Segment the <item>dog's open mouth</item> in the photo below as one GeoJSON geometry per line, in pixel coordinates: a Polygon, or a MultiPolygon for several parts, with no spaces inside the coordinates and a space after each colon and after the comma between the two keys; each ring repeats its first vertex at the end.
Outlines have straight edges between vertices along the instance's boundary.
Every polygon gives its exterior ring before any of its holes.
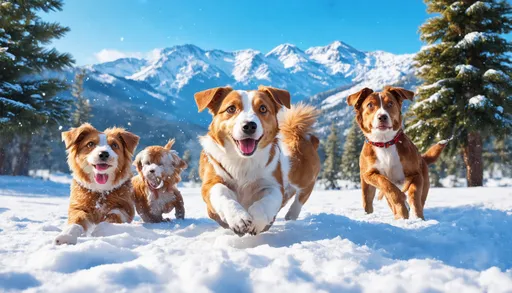
{"type": "MultiPolygon", "coordinates": [[[[97,173],[95,174],[94,175],[95,181],[99,184],[106,184],[108,180],[109,177],[108,174],[103,174],[97,173]]],[[[111,166],[107,164],[97,164],[92,166],[98,171],[104,171],[110,168],[111,166]]]]}
{"type": "Polygon", "coordinates": [[[93,165],[96,170],[99,171],[104,171],[111,167],[109,164],[107,164],[101,163],[103,164],[99,164],[93,165]]]}
{"type": "Polygon", "coordinates": [[[257,139],[248,138],[241,140],[234,140],[238,148],[242,154],[242,155],[246,156],[250,156],[255,153],[258,144],[260,140],[261,139],[255,140],[257,139]]]}
{"type": "Polygon", "coordinates": [[[385,125],[379,125],[376,127],[375,128],[382,131],[388,130],[393,128],[392,127],[385,125]]]}
{"type": "Polygon", "coordinates": [[[154,191],[159,189],[163,187],[165,181],[160,178],[156,178],[153,180],[146,180],[147,183],[150,189],[152,189],[154,191]]]}

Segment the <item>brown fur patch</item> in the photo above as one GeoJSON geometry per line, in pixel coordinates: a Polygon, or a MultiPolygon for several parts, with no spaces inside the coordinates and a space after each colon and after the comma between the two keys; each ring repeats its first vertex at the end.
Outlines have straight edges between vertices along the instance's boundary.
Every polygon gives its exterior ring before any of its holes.
{"type": "MultiPolygon", "coordinates": [[[[280,131],[283,135],[283,142],[289,150],[290,164],[291,164],[288,178],[292,184],[302,189],[298,196],[301,203],[305,203],[311,193],[320,169],[320,162],[317,150],[319,141],[312,133],[312,126],[316,120],[317,112],[314,108],[305,106],[297,106],[286,112],[284,122],[280,127],[276,116],[283,106],[290,108],[290,94],[286,91],[274,88],[261,86],[257,91],[250,91],[253,95],[252,104],[253,111],[257,114],[262,124],[263,134],[257,148],[262,149],[269,145],[274,144],[270,149],[269,158],[267,162],[267,166],[271,163],[279,149],[276,138],[280,131]],[[266,111],[260,111],[261,107],[265,107],[266,111]]],[[[211,105],[211,111],[213,118],[209,128],[208,134],[218,145],[223,146],[225,142],[230,140],[236,118],[243,109],[242,98],[238,92],[232,90],[213,99],[211,95],[216,95],[217,89],[212,89],[196,94],[196,101],[201,100],[198,104],[199,109],[206,103],[202,100],[215,100],[215,105],[211,105]]],[[[229,185],[228,180],[233,180],[232,176],[226,180],[216,173],[214,164],[224,170],[228,169],[203,151],[201,155],[199,173],[202,183],[202,195],[207,207],[208,215],[223,227],[228,228],[227,224],[222,221],[213,208],[210,201],[210,189],[217,184],[222,184],[233,190],[237,189],[229,185]]],[[[290,197],[285,197],[282,174],[282,166],[280,160],[272,174],[280,186],[283,197],[283,206],[290,197]]],[[[260,197],[255,196],[255,201],[260,197]]],[[[243,206],[247,203],[239,203],[243,206]]]]}
{"type": "MultiPolygon", "coordinates": [[[[375,168],[377,157],[374,146],[365,143],[360,156],[360,166],[363,206],[367,213],[373,213],[373,201],[377,187],[385,197],[396,218],[409,218],[409,213],[405,205],[406,196],[403,192],[408,192],[410,205],[415,207],[417,217],[424,218],[423,211],[428,191],[429,181],[427,163],[411,140],[404,133],[401,138],[395,145],[405,177],[404,191],[400,190],[397,186],[375,168]]],[[[371,133],[373,117],[380,108],[384,107],[392,120],[393,130],[400,130],[402,123],[402,115],[401,110],[403,99],[413,99],[414,93],[404,89],[392,87],[385,87],[384,91],[380,93],[366,88],[348,97],[346,102],[355,108],[356,120],[365,135],[371,133]]],[[[435,161],[443,148],[436,148],[432,152],[437,156],[428,156],[429,161],[435,161]]]]}
{"type": "Polygon", "coordinates": [[[126,222],[130,223],[133,219],[134,215],[133,196],[132,198],[133,190],[132,185],[129,180],[119,187],[111,192],[107,195],[102,195],[96,192],[93,192],[83,187],[73,180],[71,184],[71,194],[68,212],[68,224],[80,224],[86,232],[90,224],[98,224],[104,221],[114,223],[122,223],[121,217],[111,217],[111,211],[117,209],[126,213],[127,217],[126,222]]]}
{"type": "Polygon", "coordinates": [[[184,169],[187,168],[187,164],[170,149],[174,143],[174,139],[167,143],[164,147],[158,146],[150,146],[143,150],[147,155],[148,163],[153,163],[157,165],[165,165],[164,156],[172,156],[172,164],[173,172],[169,174],[162,173],[163,186],[157,190],[153,190],[149,185],[142,171],[142,163],[139,155],[134,162],[137,168],[138,174],[132,178],[132,183],[134,188],[136,212],[140,215],[144,222],[155,223],[166,221],[161,214],[169,213],[175,208],[175,215],[177,219],[183,219],[185,215],[185,211],[183,198],[176,186],[181,180],[181,174],[184,169]]]}
{"type": "MultiPolygon", "coordinates": [[[[130,170],[132,154],[139,140],[138,136],[132,134],[121,128],[111,128],[104,131],[108,143],[117,155],[117,166],[113,186],[121,184],[120,186],[109,191],[99,192],[92,191],[82,186],[74,179],[71,185],[70,203],[68,213],[68,224],[80,224],[86,232],[90,224],[97,224],[103,221],[119,223],[123,221],[122,217],[110,212],[117,209],[126,215],[125,222],[131,222],[134,216],[133,199],[133,191],[131,183],[129,179],[132,175],[130,170]]],[[[78,127],[62,133],[62,137],[68,151],[68,163],[71,170],[73,171],[74,177],[85,183],[91,183],[91,175],[85,172],[84,168],[90,164],[87,161],[87,155],[93,151],[95,146],[99,144],[99,137],[101,133],[92,126],[86,123],[78,127]]]]}

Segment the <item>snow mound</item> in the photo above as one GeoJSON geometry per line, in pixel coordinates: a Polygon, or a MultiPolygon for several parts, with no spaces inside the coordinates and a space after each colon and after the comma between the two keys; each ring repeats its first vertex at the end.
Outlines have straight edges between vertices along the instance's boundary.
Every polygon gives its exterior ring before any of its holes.
{"type": "Polygon", "coordinates": [[[385,201],[375,201],[375,214],[364,215],[360,200],[360,190],[340,191],[314,191],[298,220],[290,223],[283,220],[285,208],[269,231],[260,235],[239,237],[208,219],[199,188],[182,188],[188,219],[158,224],[143,224],[137,216],[134,223],[117,225],[107,224],[96,227],[99,236],[80,237],[76,246],[53,246],[52,241],[66,221],[68,198],[51,196],[48,190],[69,188],[69,185],[27,178],[0,177],[0,194],[2,201],[0,212],[0,252],[0,291],[68,292],[72,291],[105,292],[132,291],[155,292],[171,291],[176,292],[446,292],[505,292],[512,287],[512,235],[509,230],[512,219],[512,188],[473,188],[431,189],[425,212],[427,220],[394,220],[385,201]]]}

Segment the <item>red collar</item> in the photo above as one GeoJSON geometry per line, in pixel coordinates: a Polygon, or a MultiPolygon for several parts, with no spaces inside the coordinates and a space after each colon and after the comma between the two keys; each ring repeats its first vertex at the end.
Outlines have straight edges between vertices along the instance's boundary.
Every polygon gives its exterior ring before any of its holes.
{"type": "Polygon", "coordinates": [[[381,148],[387,148],[397,143],[400,139],[403,134],[403,131],[400,129],[397,133],[393,139],[387,142],[374,142],[367,140],[369,139],[365,137],[365,142],[373,146],[375,146],[381,148]]]}

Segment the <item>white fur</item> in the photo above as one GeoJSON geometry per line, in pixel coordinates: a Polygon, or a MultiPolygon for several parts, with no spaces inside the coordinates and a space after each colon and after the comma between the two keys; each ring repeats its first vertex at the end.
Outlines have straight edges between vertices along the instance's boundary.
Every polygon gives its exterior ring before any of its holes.
{"type": "Polygon", "coordinates": [[[147,150],[145,149],[138,154],[135,160],[141,163],[142,167],[142,172],[145,178],[151,179],[152,178],[159,178],[161,184],[154,189],[158,189],[154,192],[146,188],[146,195],[151,214],[161,214],[165,206],[170,202],[175,200],[175,193],[170,193],[163,189],[165,177],[173,174],[175,169],[174,165],[178,163],[179,159],[178,154],[175,150],[170,150],[162,156],[160,162],[152,162],[147,150]],[[159,193],[157,198],[155,192],[159,193]],[[150,172],[154,169],[154,173],[150,172]]]}
{"type": "Polygon", "coordinates": [[[376,128],[379,124],[378,115],[387,115],[388,119],[387,126],[392,127],[392,122],[391,117],[388,112],[384,108],[383,102],[382,100],[382,96],[379,94],[380,107],[375,114],[372,121],[371,126],[371,133],[367,135],[369,140],[373,142],[387,142],[393,139],[398,131],[393,130],[392,128],[383,130],[376,128]]]}
{"type": "Polygon", "coordinates": [[[160,189],[154,192],[158,192],[158,198],[156,198],[155,193],[150,191],[149,189],[146,189],[146,196],[148,200],[148,204],[150,209],[151,214],[155,215],[157,214],[161,214],[166,205],[170,202],[175,200],[175,195],[174,193],[170,193],[163,189],[160,189]]]}
{"type": "Polygon", "coordinates": [[[113,183],[115,179],[115,174],[118,164],[118,155],[116,154],[108,143],[108,139],[106,134],[99,134],[99,144],[89,154],[86,159],[88,164],[81,166],[83,171],[89,175],[90,183],[81,181],[76,175],[72,177],[82,186],[94,192],[100,192],[107,193],[117,188],[126,182],[129,178],[129,177],[119,180],[116,185],[113,183]],[[99,184],[95,181],[94,176],[96,174],[108,174],[108,181],[104,184],[99,184]],[[99,171],[92,165],[106,163],[112,166],[105,170],[99,171]],[[109,154],[109,159],[106,161],[101,161],[99,155],[103,151],[107,151],[109,154]]]}
{"type": "Polygon", "coordinates": [[[232,218],[232,214],[236,217],[243,215],[248,211],[253,221],[253,229],[257,234],[272,221],[281,207],[283,196],[280,191],[280,186],[273,175],[272,175],[277,166],[279,161],[281,161],[284,181],[288,183],[288,161],[280,151],[280,148],[276,148],[276,152],[273,160],[269,163],[271,144],[262,149],[258,149],[253,156],[246,158],[242,158],[235,152],[233,143],[226,141],[224,148],[216,144],[210,136],[207,135],[199,138],[205,152],[221,164],[225,171],[213,161],[211,162],[217,174],[227,182],[229,186],[235,188],[234,192],[222,184],[221,193],[218,186],[210,192],[210,200],[215,211],[222,217],[231,217],[230,221],[239,223],[240,219],[236,221],[232,218]],[[243,208],[244,214],[239,210],[243,208]],[[225,202],[229,199],[229,205],[225,202]],[[233,212],[226,209],[234,209],[233,212]],[[216,198],[212,201],[212,196],[216,198]],[[236,206],[233,202],[237,202],[236,206]]]}
{"type": "Polygon", "coordinates": [[[114,214],[118,215],[123,223],[124,223],[128,222],[129,216],[125,211],[118,209],[113,209],[108,213],[110,214],[114,214]]]}
{"type": "MultiPolygon", "coordinates": [[[[277,137],[278,142],[273,159],[269,162],[272,143],[263,148],[258,148],[251,157],[243,157],[238,154],[238,147],[229,139],[224,140],[224,147],[218,144],[208,135],[200,137],[200,142],[209,159],[214,158],[210,162],[218,176],[222,177],[229,187],[217,183],[210,191],[210,200],[215,211],[225,222],[231,221],[239,223],[241,218],[246,219],[247,210],[253,223],[251,232],[259,233],[272,222],[280,209],[284,197],[288,198],[300,192],[299,188],[289,183],[290,161],[290,152],[287,147],[282,141],[280,133],[277,137]],[[281,186],[272,174],[280,163],[285,194],[281,194],[281,186]],[[220,163],[221,167],[216,162],[220,163]]],[[[255,95],[251,92],[238,91],[242,97],[242,101],[244,105],[244,112],[240,121],[253,117],[258,126],[258,130],[254,137],[261,138],[264,130],[259,119],[252,108],[252,99],[255,95]]],[[[295,204],[293,213],[296,219],[302,206],[296,199],[299,205],[295,204]]],[[[241,131],[240,125],[236,123],[234,132],[241,131]]],[[[282,120],[284,116],[281,111],[278,115],[278,121],[282,120]]]]}
{"type": "Polygon", "coordinates": [[[405,178],[403,168],[396,148],[396,144],[386,148],[373,147],[376,155],[376,160],[374,166],[380,173],[385,176],[393,183],[399,187],[403,185],[405,178]]]}
{"type": "Polygon", "coordinates": [[[281,207],[283,196],[279,187],[278,186],[274,186],[262,191],[266,194],[261,199],[255,202],[249,207],[248,212],[252,216],[253,222],[253,232],[257,234],[263,231],[265,227],[271,223],[281,207]]]}
{"type": "MultiPolygon", "coordinates": [[[[399,187],[403,185],[405,178],[402,164],[395,145],[393,145],[387,148],[373,147],[376,155],[376,161],[374,166],[380,173],[388,178],[391,182],[399,187]]],[[[379,110],[375,114],[372,123],[372,127],[371,134],[368,135],[368,139],[374,142],[387,142],[392,140],[398,132],[398,130],[389,129],[385,130],[380,130],[376,128],[379,122],[377,117],[380,115],[388,115],[388,124],[391,128],[392,124],[391,117],[384,107],[381,95],[379,93],[380,106],[379,110]]]]}
{"type": "Polygon", "coordinates": [[[223,221],[229,225],[229,227],[239,232],[247,233],[250,227],[248,226],[252,220],[251,216],[247,212],[237,201],[237,195],[225,185],[217,183],[210,190],[210,201],[215,211],[223,221]]]}
{"type": "Polygon", "coordinates": [[[82,235],[84,232],[84,230],[82,226],[77,224],[72,224],[67,226],[65,230],[64,230],[55,238],[54,243],[58,245],[65,244],[76,244],[77,242],[78,237],[82,235]]]}
{"type": "Polygon", "coordinates": [[[303,205],[300,203],[299,198],[299,193],[297,190],[294,201],[291,206],[285,217],[286,220],[296,220],[298,217],[301,211],[303,205]]]}
{"type": "MultiPolygon", "coordinates": [[[[136,160],[140,162],[142,166],[142,172],[145,178],[157,178],[163,182],[165,176],[169,176],[174,173],[174,165],[178,163],[178,154],[176,151],[172,150],[167,151],[167,153],[163,155],[160,162],[151,162],[149,154],[147,150],[143,150],[137,155],[136,160]],[[150,171],[154,171],[153,173],[150,171]]],[[[160,188],[164,185],[162,185],[158,188],[160,188]]]]}
{"type": "Polygon", "coordinates": [[[263,127],[261,121],[256,113],[253,108],[253,101],[255,94],[254,92],[249,92],[240,90],[237,91],[240,95],[242,99],[243,109],[238,115],[235,119],[235,126],[234,124],[232,135],[235,140],[241,140],[246,138],[250,138],[258,140],[263,136],[263,127]],[[243,132],[243,126],[248,122],[255,122],[257,126],[256,132],[253,135],[249,136],[243,132]]]}

